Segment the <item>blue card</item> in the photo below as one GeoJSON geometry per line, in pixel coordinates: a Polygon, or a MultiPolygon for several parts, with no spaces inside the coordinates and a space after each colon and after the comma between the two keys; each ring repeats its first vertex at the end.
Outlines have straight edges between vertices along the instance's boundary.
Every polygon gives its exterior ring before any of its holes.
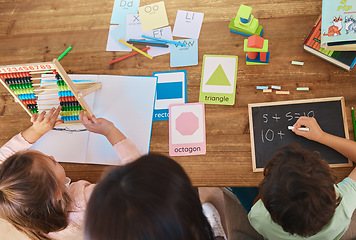
{"type": "Polygon", "coordinates": [[[140,0],[115,0],[113,10],[111,19],[110,23],[113,24],[121,24],[125,25],[126,21],[126,15],[129,14],[136,14],[138,13],[138,9],[140,2],[140,0]]]}
{"type": "Polygon", "coordinates": [[[156,72],[152,75],[158,78],[157,83],[156,90],[155,107],[153,115],[153,121],[161,121],[169,119],[169,105],[174,104],[182,104],[187,102],[187,74],[186,70],[179,70],[177,71],[156,72]]]}
{"type": "Polygon", "coordinates": [[[188,46],[182,46],[174,44],[171,44],[170,47],[171,54],[170,55],[170,66],[172,67],[176,67],[189,66],[198,65],[198,40],[196,39],[183,39],[181,40],[175,40],[175,42],[179,42],[184,43],[188,46]]]}

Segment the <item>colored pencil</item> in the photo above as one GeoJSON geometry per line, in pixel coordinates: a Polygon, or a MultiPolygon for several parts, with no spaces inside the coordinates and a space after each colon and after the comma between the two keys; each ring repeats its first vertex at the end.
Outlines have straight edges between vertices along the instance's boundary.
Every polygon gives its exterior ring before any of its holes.
{"type": "Polygon", "coordinates": [[[355,138],[354,140],[356,141],[356,123],[354,110],[353,105],[351,108],[352,118],[354,130],[354,134],[355,138]]]}
{"type": "Polygon", "coordinates": [[[72,48],[70,45],[57,59],[59,62],[72,48]]]}
{"type": "Polygon", "coordinates": [[[141,36],[144,38],[151,39],[153,40],[162,41],[167,43],[174,44],[182,46],[187,46],[186,44],[182,43],[169,40],[161,39],[148,36],[144,35],[141,36]]]}
{"type": "Polygon", "coordinates": [[[168,48],[169,46],[166,44],[162,44],[158,43],[146,42],[136,41],[128,40],[130,41],[126,41],[130,44],[145,45],[151,46],[158,47],[168,48]]]}
{"type": "Polygon", "coordinates": [[[153,59],[153,57],[146,53],[135,47],[130,44],[129,44],[121,39],[119,39],[119,42],[129,47],[143,55],[150,59],[153,59]]]}
{"type": "MultiPolygon", "coordinates": [[[[110,61],[109,64],[112,64],[125,59],[138,54],[138,52],[133,52],[129,54],[121,57],[117,59],[110,61]]],[[[141,49],[141,51],[146,51],[150,49],[150,47],[146,47],[146,48],[141,49]]]]}

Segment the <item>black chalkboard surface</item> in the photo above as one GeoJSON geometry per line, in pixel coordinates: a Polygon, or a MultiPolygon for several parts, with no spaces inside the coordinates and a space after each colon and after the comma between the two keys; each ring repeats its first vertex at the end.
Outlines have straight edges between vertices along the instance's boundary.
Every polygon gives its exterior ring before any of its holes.
{"type": "Polygon", "coordinates": [[[300,116],[314,117],[317,121],[323,131],[331,134],[349,139],[346,117],[344,110],[345,106],[343,97],[334,97],[330,98],[324,98],[303,100],[276,102],[248,104],[250,129],[252,158],[253,171],[258,172],[262,171],[266,163],[274,154],[279,147],[292,143],[297,143],[307,150],[312,151],[316,151],[320,153],[320,157],[328,162],[331,167],[343,167],[352,166],[352,163],[345,157],[336,151],[324,145],[294,134],[291,130],[288,130],[288,126],[292,126],[300,116]]]}

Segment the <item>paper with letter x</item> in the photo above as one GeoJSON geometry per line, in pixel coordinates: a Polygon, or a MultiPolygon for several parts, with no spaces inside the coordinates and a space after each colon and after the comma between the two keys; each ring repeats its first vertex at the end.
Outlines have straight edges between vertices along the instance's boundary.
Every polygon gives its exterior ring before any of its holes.
{"type": "Polygon", "coordinates": [[[175,156],[198,155],[206,153],[206,143],[205,120],[205,112],[204,103],[189,103],[185,104],[174,104],[170,105],[169,110],[169,156],[175,156]]]}

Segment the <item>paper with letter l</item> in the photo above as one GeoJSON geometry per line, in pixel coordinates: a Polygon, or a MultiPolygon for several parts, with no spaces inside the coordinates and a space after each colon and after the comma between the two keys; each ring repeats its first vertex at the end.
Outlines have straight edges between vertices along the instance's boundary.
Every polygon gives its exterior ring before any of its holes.
{"type": "Polygon", "coordinates": [[[233,105],[235,102],[235,95],[236,89],[237,73],[238,57],[229,55],[204,55],[200,88],[199,101],[208,104],[233,105]]]}
{"type": "Polygon", "coordinates": [[[173,36],[189,38],[198,39],[200,34],[202,24],[204,16],[204,13],[185,11],[181,10],[178,10],[173,31],[173,36]]]}
{"type": "Polygon", "coordinates": [[[175,156],[198,155],[206,153],[206,143],[205,120],[205,112],[204,103],[188,103],[186,104],[173,104],[169,106],[169,156],[175,156]]]}
{"type": "Polygon", "coordinates": [[[159,2],[144,6],[138,8],[139,13],[141,21],[142,29],[143,33],[144,32],[158,28],[160,28],[168,25],[168,19],[165,6],[164,1],[159,2]]]}

